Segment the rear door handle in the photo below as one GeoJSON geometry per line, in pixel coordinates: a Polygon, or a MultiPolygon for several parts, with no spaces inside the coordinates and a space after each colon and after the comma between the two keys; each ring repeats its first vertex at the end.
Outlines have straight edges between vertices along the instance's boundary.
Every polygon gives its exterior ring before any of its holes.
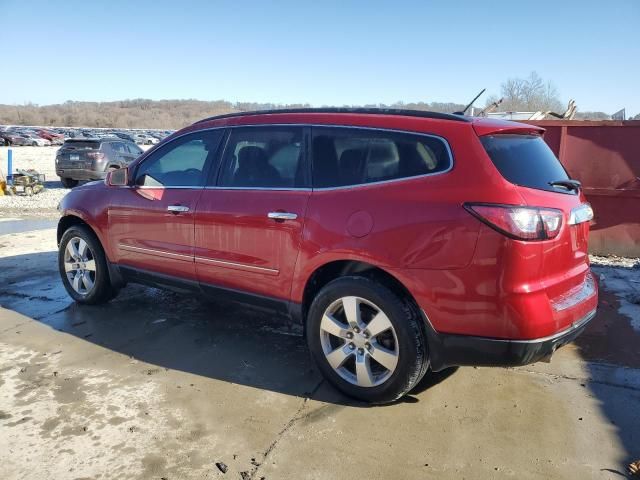
{"type": "Polygon", "coordinates": [[[166,210],[175,214],[181,213],[185,213],[189,211],[189,207],[180,205],[169,205],[166,210]]]}
{"type": "Polygon", "coordinates": [[[278,220],[293,220],[297,219],[297,214],[293,213],[285,212],[269,212],[267,216],[271,219],[278,220]]]}

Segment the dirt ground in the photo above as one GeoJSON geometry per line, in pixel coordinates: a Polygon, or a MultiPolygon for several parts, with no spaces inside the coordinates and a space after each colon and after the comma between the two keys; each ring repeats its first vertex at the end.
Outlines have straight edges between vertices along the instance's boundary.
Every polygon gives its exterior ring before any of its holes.
{"type": "Polygon", "coordinates": [[[512,369],[464,368],[448,371],[426,381],[400,403],[375,408],[346,399],[323,381],[311,362],[302,339],[283,328],[270,314],[133,285],[129,286],[110,304],[100,307],[80,307],[72,303],[62,287],[57,274],[54,220],[9,220],[0,212],[0,339],[0,479],[142,478],[147,479],[339,479],[512,478],[621,479],[628,463],[640,456],[640,333],[632,293],[640,278],[638,266],[597,266],[596,272],[605,277],[598,316],[578,342],[560,349],[550,363],[512,369]],[[627,290],[616,290],[616,282],[623,282],[627,290]],[[224,474],[216,463],[224,463],[228,470],[224,474]]]}

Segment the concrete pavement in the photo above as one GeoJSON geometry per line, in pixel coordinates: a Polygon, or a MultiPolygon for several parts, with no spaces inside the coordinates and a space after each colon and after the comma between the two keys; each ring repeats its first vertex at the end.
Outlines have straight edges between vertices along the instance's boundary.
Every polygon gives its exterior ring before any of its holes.
{"type": "Polygon", "coordinates": [[[346,399],[323,381],[311,362],[302,338],[285,329],[271,314],[132,285],[105,307],[81,307],[71,303],[60,283],[57,272],[54,229],[0,235],[0,453],[0,479],[144,478],[157,479],[221,478],[284,479],[400,478],[407,479],[442,478],[621,478],[627,463],[640,455],[640,349],[635,330],[624,330],[630,322],[610,307],[616,296],[604,294],[607,304],[581,340],[558,351],[551,362],[515,369],[465,368],[449,371],[424,382],[403,402],[375,408],[346,399]],[[616,336],[615,345],[606,332],[622,328],[627,334],[616,336]],[[229,466],[225,475],[216,467],[216,461],[229,466]],[[627,353],[606,355],[614,348],[627,353]]]}

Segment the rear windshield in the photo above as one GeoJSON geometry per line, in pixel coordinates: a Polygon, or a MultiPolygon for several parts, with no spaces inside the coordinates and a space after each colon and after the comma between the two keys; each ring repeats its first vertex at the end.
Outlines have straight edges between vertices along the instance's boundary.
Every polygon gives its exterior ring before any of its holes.
{"type": "Polygon", "coordinates": [[[570,179],[560,162],[542,138],[536,135],[520,135],[506,134],[480,137],[481,141],[492,161],[503,177],[510,182],[525,187],[557,192],[568,193],[565,188],[551,186],[550,182],[570,179]]]}
{"type": "Polygon", "coordinates": [[[100,142],[93,141],[79,140],[68,140],[64,142],[63,148],[74,149],[100,149],[100,142]]]}

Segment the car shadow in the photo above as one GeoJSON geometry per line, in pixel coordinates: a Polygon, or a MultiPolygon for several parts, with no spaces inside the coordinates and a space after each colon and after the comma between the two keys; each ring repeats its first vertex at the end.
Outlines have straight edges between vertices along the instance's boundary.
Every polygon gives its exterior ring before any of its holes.
{"type": "MultiPolygon", "coordinates": [[[[640,267],[628,267],[604,268],[595,266],[594,271],[598,272],[600,290],[597,315],[590,323],[582,335],[576,339],[574,343],[584,363],[589,379],[584,385],[598,403],[602,414],[610,421],[610,428],[615,431],[623,451],[621,455],[622,468],[640,457],[640,384],[626,384],[623,379],[626,369],[640,369],[640,331],[632,326],[631,318],[627,315],[620,313],[620,300],[604,283],[601,275],[614,276],[619,269],[625,272],[624,276],[640,284],[640,267]]],[[[626,476],[618,470],[604,469],[610,472],[626,476]]]]}
{"type": "MultiPolygon", "coordinates": [[[[366,408],[370,405],[348,398],[323,381],[310,356],[300,327],[292,325],[276,313],[246,307],[236,303],[211,301],[203,297],[186,295],[132,284],[123,289],[117,297],[107,304],[98,306],[82,306],[71,301],[63,287],[58,276],[55,251],[0,258],[0,269],[8,281],[0,287],[0,303],[5,307],[30,317],[57,330],[157,367],[181,371],[218,380],[340,405],[366,408]],[[34,268],[39,274],[34,280],[34,268]]],[[[419,402],[417,395],[448,377],[453,371],[426,377],[402,402],[419,402]]]]}

